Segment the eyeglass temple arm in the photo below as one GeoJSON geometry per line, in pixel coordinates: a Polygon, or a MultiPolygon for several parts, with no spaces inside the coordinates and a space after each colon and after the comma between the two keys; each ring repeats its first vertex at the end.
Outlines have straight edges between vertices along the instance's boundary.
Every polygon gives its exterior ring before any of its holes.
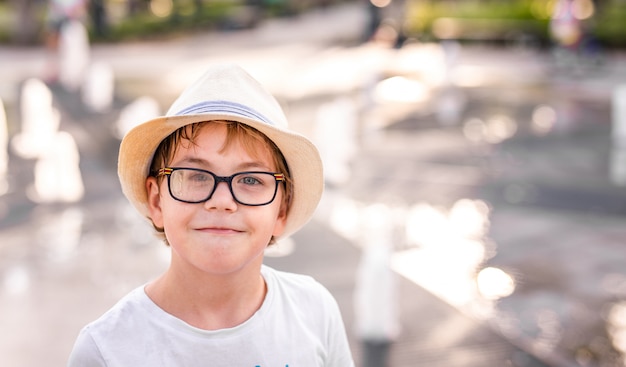
{"type": "Polygon", "coordinates": [[[170,175],[173,171],[173,169],[171,168],[163,168],[159,169],[159,170],[157,174],[157,178],[158,177],[165,175],[170,175]]]}

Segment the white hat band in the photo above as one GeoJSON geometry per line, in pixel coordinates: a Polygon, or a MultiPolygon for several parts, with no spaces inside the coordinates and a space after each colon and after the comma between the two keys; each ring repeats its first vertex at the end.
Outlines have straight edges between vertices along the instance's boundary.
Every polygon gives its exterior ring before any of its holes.
{"type": "Polygon", "coordinates": [[[235,102],[227,101],[205,101],[189,106],[175,114],[176,116],[202,114],[233,114],[252,119],[260,121],[272,126],[276,126],[273,122],[266,118],[261,114],[247,106],[235,102]]]}

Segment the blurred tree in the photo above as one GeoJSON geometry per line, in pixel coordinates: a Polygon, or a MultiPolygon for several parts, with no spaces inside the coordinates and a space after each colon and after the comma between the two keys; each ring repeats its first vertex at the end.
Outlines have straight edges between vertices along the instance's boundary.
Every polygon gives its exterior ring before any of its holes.
{"type": "Polygon", "coordinates": [[[200,13],[202,11],[203,5],[203,1],[201,0],[194,0],[194,4],[196,13],[200,13]]]}
{"type": "Polygon", "coordinates": [[[170,17],[170,21],[175,24],[179,23],[181,19],[180,14],[180,1],[178,0],[172,0],[172,11],[170,17]]]}
{"type": "Polygon", "coordinates": [[[36,0],[11,0],[10,2],[17,13],[17,22],[15,23],[15,27],[12,31],[14,37],[14,41],[19,44],[31,44],[38,41],[39,25],[36,16],[36,0]]]}
{"type": "Polygon", "coordinates": [[[194,8],[194,18],[197,20],[203,19],[202,18],[204,4],[204,1],[202,0],[193,0],[194,8]]]}
{"type": "Polygon", "coordinates": [[[148,8],[150,0],[127,0],[128,14],[132,16],[145,11],[148,8]]]}

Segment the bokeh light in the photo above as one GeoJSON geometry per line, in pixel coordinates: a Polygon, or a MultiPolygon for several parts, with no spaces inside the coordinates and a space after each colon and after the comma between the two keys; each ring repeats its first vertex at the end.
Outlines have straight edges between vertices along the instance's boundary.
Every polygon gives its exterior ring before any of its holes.
{"type": "Polygon", "coordinates": [[[501,269],[492,267],[483,268],[478,274],[477,279],[478,290],[482,296],[490,300],[496,300],[511,295],[515,290],[515,282],[512,276],[501,269]]]}
{"type": "Polygon", "coordinates": [[[531,122],[531,127],[532,131],[539,135],[545,135],[552,131],[555,125],[557,120],[557,116],[556,111],[552,107],[548,105],[543,104],[538,106],[533,110],[531,122]]]}
{"type": "Polygon", "coordinates": [[[168,16],[172,13],[173,7],[173,0],[150,0],[150,10],[155,16],[163,18],[168,16]]]}

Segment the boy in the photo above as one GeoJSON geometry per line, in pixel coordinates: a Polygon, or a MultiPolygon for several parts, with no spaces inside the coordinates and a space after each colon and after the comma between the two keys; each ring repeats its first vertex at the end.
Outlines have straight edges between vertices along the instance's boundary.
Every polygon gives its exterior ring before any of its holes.
{"type": "Polygon", "coordinates": [[[253,79],[236,65],[222,65],[210,69],[175,101],[166,116],[143,123],[129,132],[121,142],[118,171],[123,191],[135,208],[149,219],[171,249],[171,265],[160,277],[128,294],[104,315],[81,331],[69,360],[69,366],[173,366],[274,367],[323,366],[346,367],[353,366],[344,326],[336,302],[325,288],[309,277],[276,271],[262,264],[264,250],[270,244],[295,232],[309,220],[321,197],[323,186],[322,167],[318,152],[307,139],[288,130],[286,119],[278,103],[253,79]]]}

